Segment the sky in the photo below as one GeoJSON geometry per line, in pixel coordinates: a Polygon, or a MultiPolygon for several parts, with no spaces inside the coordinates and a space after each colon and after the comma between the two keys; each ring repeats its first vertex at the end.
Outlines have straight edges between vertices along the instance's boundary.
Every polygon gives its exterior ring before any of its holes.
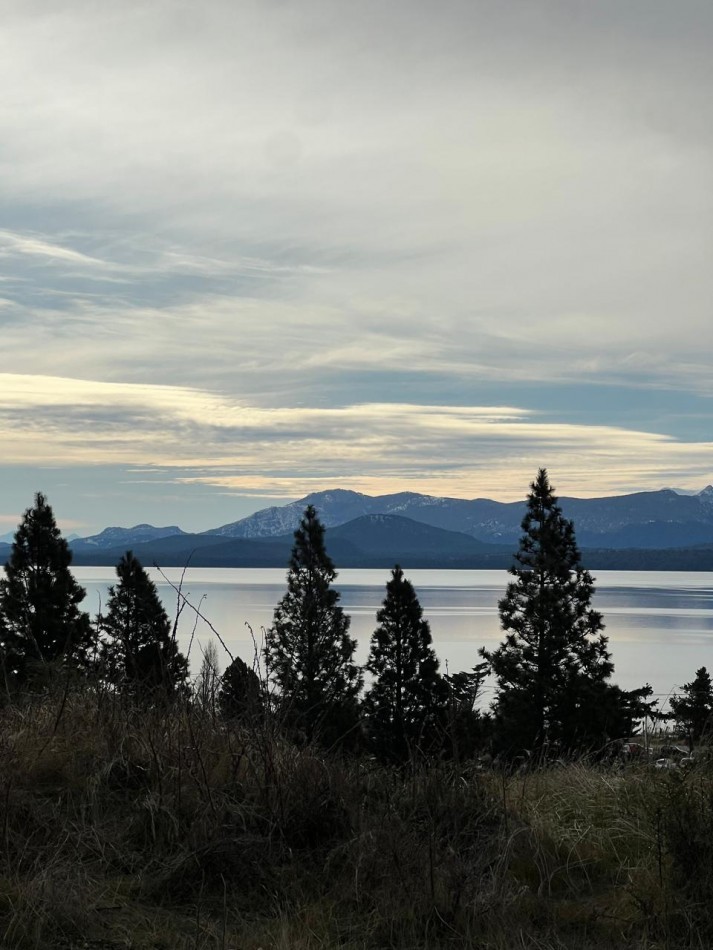
{"type": "Polygon", "coordinates": [[[36,491],[45,492],[64,530],[87,535],[108,525],[173,524],[201,531],[321,489],[347,488],[374,494],[406,490],[460,497],[523,498],[538,467],[546,466],[559,495],[595,496],[669,487],[698,491],[713,481],[713,319],[713,123],[711,118],[713,7],[708,0],[389,0],[205,0],[123,0],[4,0],[0,54],[0,534],[13,529],[36,491]]]}

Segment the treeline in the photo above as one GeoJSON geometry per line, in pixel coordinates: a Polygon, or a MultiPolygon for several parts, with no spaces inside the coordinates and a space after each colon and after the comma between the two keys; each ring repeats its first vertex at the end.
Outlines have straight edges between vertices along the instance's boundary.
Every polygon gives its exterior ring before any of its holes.
{"type": "Polygon", "coordinates": [[[86,593],[70,572],[71,553],[58,528],[50,505],[41,493],[36,494],[34,506],[27,510],[18,528],[0,585],[0,659],[5,696],[10,699],[63,683],[73,686],[99,684],[141,700],[167,699],[187,686],[188,663],[177,648],[176,634],[159,599],[155,585],[131,552],[127,552],[117,566],[118,583],[110,588],[107,606],[93,621],[80,607],[86,593]]]}
{"type": "MultiPolygon", "coordinates": [[[[592,608],[593,579],[582,565],[572,523],[564,518],[544,469],[530,487],[520,544],[499,611],[505,639],[495,651],[481,650],[472,670],[442,674],[417,594],[398,564],[392,570],[364,669],[355,660],[356,644],[333,584],[337,572],[325,548],[325,531],[313,506],[307,508],[295,536],[287,577],[287,591],[276,608],[257,669],[235,656],[221,676],[215,650],[206,652],[200,674],[191,689],[187,660],[177,646],[177,618],[171,622],[146,571],[129,550],[121,559],[107,601],[94,621],[80,607],[85,594],[70,572],[71,553],[41,492],[18,528],[0,587],[0,658],[4,696],[11,702],[54,686],[97,688],[139,704],[169,703],[178,697],[206,705],[223,718],[255,723],[270,718],[291,741],[354,752],[367,750],[385,761],[402,763],[418,757],[464,758],[486,752],[509,759],[524,753],[551,758],[606,751],[611,741],[631,736],[640,720],[657,714],[649,685],[627,692],[611,683],[613,668],[600,614],[592,608]],[[488,712],[479,708],[482,685],[488,675],[495,681],[495,698],[488,712]]],[[[674,718],[693,744],[708,730],[713,712],[713,687],[705,667],[671,704],[674,718]]]]}
{"type": "MultiPolygon", "coordinates": [[[[94,620],[81,611],[83,592],[69,571],[70,554],[42,494],[24,515],[0,589],[0,946],[21,950],[269,950],[380,950],[471,949],[686,950],[713,945],[713,774],[704,755],[693,769],[664,771],[589,755],[570,762],[566,752],[598,753],[651,705],[646,689],[627,694],[610,683],[612,668],[600,615],[591,609],[592,580],[579,564],[573,532],[561,515],[543,471],[532,487],[517,562],[499,608],[505,637],[496,651],[480,652],[473,670],[442,675],[416,592],[399,567],[392,569],[364,670],[359,668],[317,513],[308,507],[295,537],[285,593],[277,607],[257,672],[236,656],[221,675],[213,640],[192,683],[171,622],[145,569],[127,551],[107,600],[94,620]],[[478,710],[478,692],[488,671],[495,683],[495,702],[486,714],[478,710]],[[524,749],[531,753],[537,769],[509,767],[524,749]],[[485,750],[500,755],[502,768],[484,766],[485,750]]],[[[677,716],[693,738],[707,731],[712,706],[710,677],[702,669],[680,698],[677,716]]]]}

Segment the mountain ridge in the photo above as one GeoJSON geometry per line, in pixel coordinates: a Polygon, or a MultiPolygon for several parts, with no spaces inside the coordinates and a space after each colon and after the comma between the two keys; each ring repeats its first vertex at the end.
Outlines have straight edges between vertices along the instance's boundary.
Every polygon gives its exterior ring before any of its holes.
{"type": "Polygon", "coordinates": [[[103,549],[112,548],[118,545],[140,543],[178,535],[178,536],[187,534],[182,529],[175,525],[162,527],[158,527],[145,523],[141,523],[130,528],[114,527],[107,527],[97,534],[82,538],[75,538],[72,542],[73,550],[89,547],[103,549]]]}
{"type": "MultiPolygon", "coordinates": [[[[500,502],[483,498],[463,499],[425,495],[410,492],[373,496],[342,489],[328,491],[312,493],[285,506],[267,508],[239,520],[205,532],[233,538],[265,538],[296,530],[306,505],[313,503],[326,527],[334,527],[359,517],[375,514],[395,514],[447,530],[459,531],[487,543],[518,543],[526,501],[500,502]]],[[[584,499],[564,496],[559,499],[564,515],[573,520],[580,546],[612,547],[619,549],[642,546],[647,548],[676,547],[713,542],[713,487],[708,486],[695,495],[681,495],[670,489],[584,499]]]]}
{"type": "MultiPolygon", "coordinates": [[[[309,494],[287,505],[269,507],[242,519],[199,533],[189,533],[174,525],[158,527],[144,523],[129,528],[109,527],[97,534],[70,542],[75,565],[114,564],[129,547],[147,564],[207,566],[286,566],[296,529],[307,504],[315,505],[326,528],[330,555],[340,567],[385,566],[398,562],[411,567],[509,567],[520,536],[526,501],[500,502],[489,499],[458,499],[404,492],[373,496],[340,488],[309,494]]],[[[683,495],[671,489],[585,499],[564,496],[559,499],[565,516],[574,520],[577,539],[587,565],[616,569],[668,569],[707,570],[713,550],[713,487],[709,486],[694,495],[683,495]]],[[[8,558],[11,544],[0,541],[0,561],[8,558]]]]}

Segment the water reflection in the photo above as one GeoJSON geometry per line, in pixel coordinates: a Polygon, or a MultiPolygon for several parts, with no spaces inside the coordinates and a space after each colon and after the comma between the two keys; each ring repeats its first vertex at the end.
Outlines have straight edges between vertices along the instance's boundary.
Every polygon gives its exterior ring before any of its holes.
{"type": "MultiPolygon", "coordinates": [[[[713,668],[713,575],[698,573],[638,572],[599,572],[594,604],[603,614],[616,668],[615,679],[623,688],[634,688],[648,681],[664,698],[674,686],[692,680],[696,669],[703,665],[713,668]]],[[[478,661],[477,650],[482,646],[493,647],[502,637],[496,603],[503,595],[509,576],[503,571],[408,571],[429,620],[439,658],[453,671],[470,668],[478,661]]],[[[260,645],[262,629],[270,625],[274,608],[285,591],[285,571],[270,569],[189,569],[183,581],[183,593],[217,629],[231,651],[250,661],[255,650],[249,627],[260,645]]],[[[341,573],[337,583],[345,610],[352,616],[352,634],[358,640],[358,658],[364,662],[389,571],[383,570],[347,570],[341,573]]],[[[77,568],[74,573],[87,590],[85,608],[94,614],[106,600],[108,586],[116,579],[111,568],[77,568]]],[[[179,629],[182,649],[186,650],[195,625],[195,643],[191,660],[194,671],[200,663],[200,648],[213,636],[208,625],[189,608],[182,612],[179,629]]],[[[168,568],[163,576],[151,570],[169,614],[176,612],[177,594],[170,584],[179,585],[182,571],[168,568]]]]}

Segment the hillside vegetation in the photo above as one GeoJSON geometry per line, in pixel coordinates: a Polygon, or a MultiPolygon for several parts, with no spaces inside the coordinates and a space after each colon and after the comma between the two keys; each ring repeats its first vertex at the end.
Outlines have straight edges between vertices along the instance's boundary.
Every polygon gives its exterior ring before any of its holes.
{"type": "Polygon", "coordinates": [[[193,681],[155,585],[130,550],[121,557],[103,612],[93,620],[80,609],[84,593],[70,571],[71,553],[41,492],[20,523],[0,587],[0,946],[22,950],[210,950],[363,950],[629,948],[672,950],[713,946],[713,766],[706,749],[713,721],[713,680],[703,665],[670,701],[671,714],[695,755],[656,769],[643,748],[622,743],[639,720],[657,717],[649,686],[627,692],[616,686],[602,617],[592,606],[593,578],[582,565],[572,523],[564,517],[543,468],[530,487],[520,541],[499,610],[504,640],[469,671],[441,673],[418,594],[398,564],[392,569],[364,668],[360,668],[317,511],[308,505],[295,535],[285,589],[253,668],[235,656],[221,675],[217,647],[212,642],[193,681]],[[495,677],[495,698],[487,715],[479,709],[478,691],[488,671],[495,677]]]}
{"type": "Polygon", "coordinates": [[[186,701],[148,710],[95,690],[7,706],[0,714],[0,829],[0,946],[23,948],[242,948],[379,950],[383,948],[659,948],[708,947],[713,940],[713,773],[702,764],[689,772],[655,771],[649,765],[598,767],[583,760],[524,771],[502,771],[473,764],[413,761],[399,768],[286,742],[270,722],[251,727],[223,721],[213,708],[186,701]]]}

